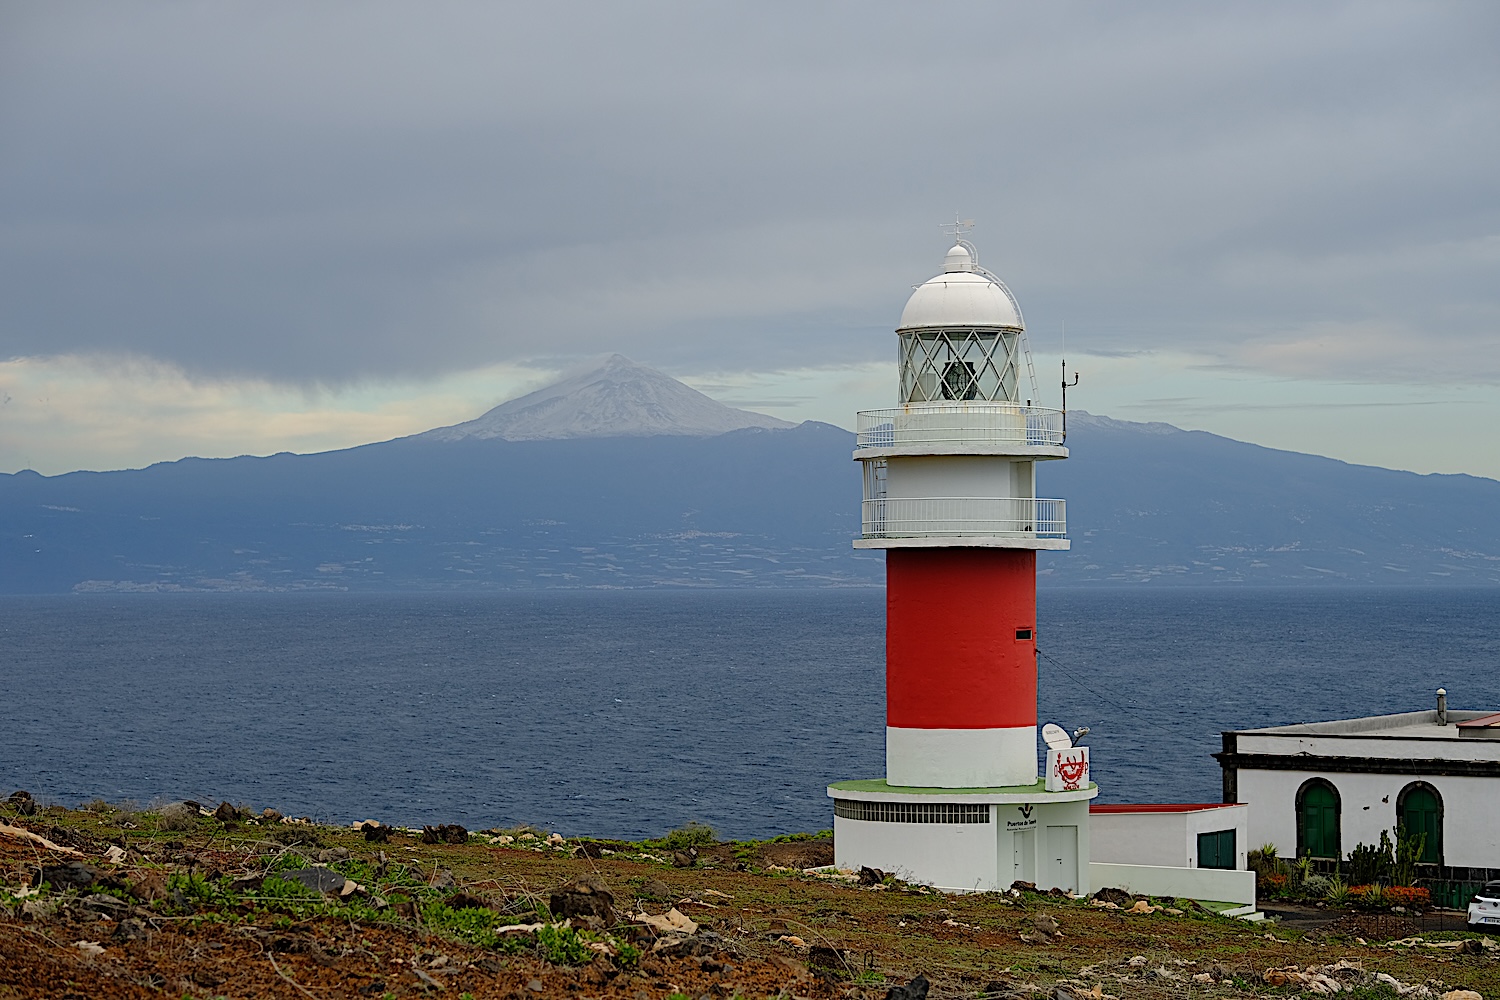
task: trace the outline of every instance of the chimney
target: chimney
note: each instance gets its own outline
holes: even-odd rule
[[[1436,712],[1437,724],[1441,726],[1447,726],[1447,691],[1443,688],[1439,688],[1436,693],[1437,695],[1437,708]]]

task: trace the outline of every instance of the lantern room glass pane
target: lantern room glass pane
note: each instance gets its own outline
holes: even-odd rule
[[[952,330],[926,330],[901,334],[899,340],[902,403],[960,400],[1003,401],[1018,402],[1019,368],[1019,334],[1014,331],[956,329]]]

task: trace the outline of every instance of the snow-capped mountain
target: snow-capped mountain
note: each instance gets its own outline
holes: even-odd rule
[[[750,427],[771,429],[792,428],[792,423],[759,413],[729,407],[660,372],[615,353],[602,366],[497,406],[474,420],[425,432],[417,438],[442,441],[469,439],[539,440],[596,437],[710,436]]]

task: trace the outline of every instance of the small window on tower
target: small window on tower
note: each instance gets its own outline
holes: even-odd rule
[[[1018,641],[1023,640],[1031,640],[1033,637],[1033,630],[1030,628],[1016,628],[1016,638]]]

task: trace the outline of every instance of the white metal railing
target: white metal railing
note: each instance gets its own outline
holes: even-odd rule
[[[1057,499],[1015,498],[875,498],[862,501],[862,535],[867,538],[998,536],[1058,538],[1066,536],[1065,501]]]
[[[857,414],[857,448],[881,448],[967,445],[972,446],[997,445],[1062,446],[1064,442],[1062,411],[1007,402],[954,402],[911,404],[901,407],[862,411]]]

